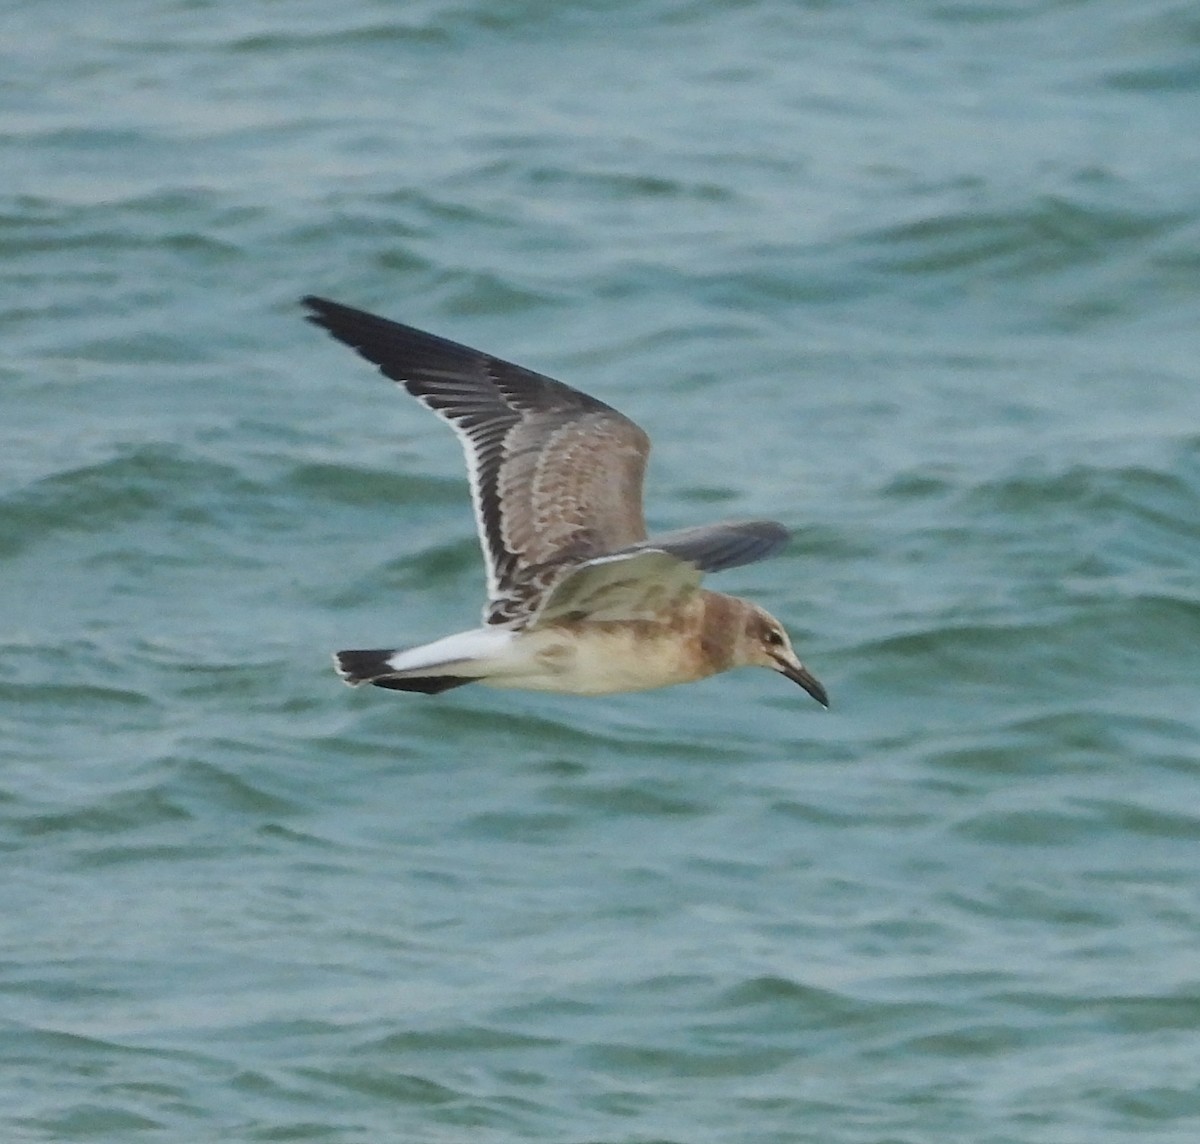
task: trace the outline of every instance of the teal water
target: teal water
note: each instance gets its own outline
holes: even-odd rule
[[[606,5],[535,0],[307,3],[64,0],[10,5],[0,19],[0,852],[0,1135],[5,1141],[671,1144],[1095,1144],[1200,1140],[1200,14],[1180,0],[810,3],[647,0]],[[299,316],[308,291],[375,309],[562,377],[633,415],[654,437],[648,515],[658,529],[741,515],[779,517],[796,531],[786,555],[718,578],[779,614],[834,700],[827,714],[782,679],[749,670],[679,690],[588,700],[464,689],[436,699],[343,689],[329,670],[334,647],[422,641],[474,623],[483,585],[460,458],[450,432]]]

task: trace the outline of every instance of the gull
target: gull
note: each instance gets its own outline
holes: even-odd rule
[[[651,442],[644,431],[614,408],[559,381],[432,334],[318,296],[303,298],[310,321],[353,349],[453,428],[464,449],[474,510],[487,573],[487,596],[482,625],[411,649],[347,649],[334,654],[336,671],[348,685],[433,694],[475,682],[495,687],[592,695],[644,690],[690,682],[745,665],[773,668],[828,707],[826,689],[798,658],[780,621],[751,601],[701,588],[702,575],[768,558],[783,548],[789,533],[778,522],[757,520],[725,522],[646,536],[641,489]]]

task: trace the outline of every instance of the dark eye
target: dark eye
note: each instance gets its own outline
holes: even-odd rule
[[[775,629],[772,629],[767,632],[766,641],[770,646],[782,646],[785,641],[781,632]]]

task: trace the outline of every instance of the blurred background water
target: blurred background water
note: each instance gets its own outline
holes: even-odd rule
[[[0,14],[0,744],[1,1122],[5,1141],[377,1141],[594,1144],[1096,1144],[1200,1140],[1200,701],[1200,8],[1177,0],[810,1],[640,0],[604,4],[513,1],[25,0]],[[460,455],[446,428],[299,317],[307,291],[375,309],[558,376],[622,408],[654,437],[648,516],[659,529],[742,515],[779,517],[797,534],[785,557],[718,578],[780,614],[835,702],[828,714],[780,678],[748,671],[672,691],[589,700],[464,689],[437,699],[341,688],[327,660],[334,647],[419,642],[475,623],[483,586]]]

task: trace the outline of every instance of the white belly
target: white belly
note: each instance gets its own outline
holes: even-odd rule
[[[505,670],[479,680],[492,687],[595,695],[652,689],[695,680],[708,672],[699,671],[686,643],[668,637],[639,639],[630,633],[607,625],[605,629],[565,631],[558,630],[522,632],[510,646],[511,659]]]

